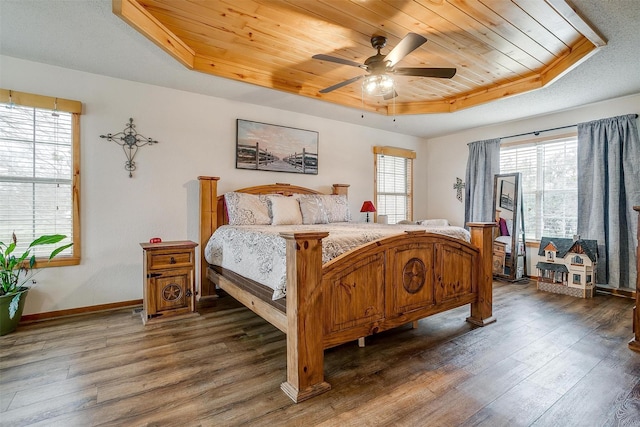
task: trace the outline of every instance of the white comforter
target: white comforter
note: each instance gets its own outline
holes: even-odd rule
[[[274,289],[273,300],[284,297],[286,293],[286,251],[285,240],[278,234],[287,231],[327,231],[330,235],[323,240],[323,263],[357,247],[374,240],[402,233],[406,230],[425,230],[429,232],[442,234],[469,242],[470,238],[469,232],[463,228],[450,226],[436,227],[426,227],[419,225],[385,225],[368,223],[334,223],[330,224],[302,225],[281,225],[220,226],[214,233],[205,248],[205,258],[209,264],[222,267]]]

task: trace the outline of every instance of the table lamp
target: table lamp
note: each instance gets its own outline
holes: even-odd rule
[[[376,212],[376,208],[375,207],[371,201],[365,201],[362,206],[360,212],[366,212],[366,221],[368,224],[369,220],[369,213],[372,212]]]

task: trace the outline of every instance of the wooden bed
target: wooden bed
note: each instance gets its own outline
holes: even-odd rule
[[[330,386],[324,379],[324,349],[352,341],[470,303],[470,315],[466,320],[481,327],[495,321],[492,312],[492,236],[494,223],[470,223],[471,244],[447,236],[417,231],[377,240],[322,264],[322,239],[329,234],[325,232],[281,233],[286,242],[287,276],[287,295],[284,300],[272,301],[266,287],[231,272],[209,266],[204,257],[204,248],[213,232],[228,221],[223,196],[217,194],[218,177],[200,176],[200,232],[201,266],[199,298],[216,296],[216,285],[282,331],[287,335],[287,379],[280,387],[296,403],[330,390]],[[273,184],[234,190],[252,194],[320,194],[314,190],[286,184]],[[334,184],[333,194],[347,194],[348,185]]]

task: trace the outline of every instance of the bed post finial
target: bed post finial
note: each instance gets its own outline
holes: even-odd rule
[[[206,244],[218,225],[217,210],[217,182],[221,178],[217,177],[199,176],[199,198],[200,220],[200,230],[199,234],[200,266],[199,282],[197,285],[198,291],[198,299],[205,297],[217,297],[215,286],[207,277],[207,262],[204,256],[205,248]]]
[[[344,195],[348,196],[348,188],[351,186],[348,184],[334,184],[332,185],[333,189],[333,194],[336,195]]]

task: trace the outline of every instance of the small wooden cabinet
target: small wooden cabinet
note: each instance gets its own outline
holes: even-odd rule
[[[493,241],[493,274],[500,275],[505,274],[506,244],[501,242]]]
[[[171,241],[159,243],[140,243],[143,250],[143,278],[144,282],[142,319],[145,324],[199,315],[195,310],[196,304],[195,279],[195,250],[197,243],[190,241]]]

